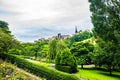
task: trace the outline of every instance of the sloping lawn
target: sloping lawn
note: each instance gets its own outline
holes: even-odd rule
[[[113,72],[113,75],[111,76],[110,77],[109,72],[101,70],[100,70],[93,68],[87,68],[83,69],[79,69],[78,75],[82,78],[84,78],[88,80],[120,80],[120,72]]]
[[[0,80],[46,80],[42,78],[41,79],[38,77],[25,71],[21,69],[16,67],[15,65],[5,62],[4,61],[0,59]]]

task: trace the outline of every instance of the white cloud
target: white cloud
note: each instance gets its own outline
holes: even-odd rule
[[[51,32],[52,35],[51,36],[53,35],[53,31],[54,31],[54,35],[55,35],[59,32],[57,31],[64,32],[62,33],[69,32],[67,33],[73,32],[74,28],[75,25],[80,26],[79,29],[91,29],[92,25],[91,27],[90,17],[89,6],[88,0],[52,0],[10,0],[12,1],[6,0],[0,0],[0,10],[2,10],[2,15],[0,11],[0,17],[1,19],[6,21],[10,24],[10,28],[15,36],[19,39],[23,41],[29,40],[28,39],[27,37],[25,38],[24,36],[29,36],[29,39],[32,39],[31,42],[33,39],[34,38],[32,35],[38,34],[35,39],[40,37],[37,36],[40,34],[40,36],[46,36],[48,35],[46,34]],[[52,30],[52,31],[48,31],[46,32],[46,29]],[[28,32],[30,31],[31,32],[31,37]],[[33,28],[35,30],[32,32]],[[22,37],[20,36],[21,34],[22,36]]]

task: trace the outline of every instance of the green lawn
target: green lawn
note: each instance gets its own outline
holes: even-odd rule
[[[113,72],[113,75],[111,76],[108,74],[110,73],[105,71],[92,68],[86,68],[84,69],[79,69],[78,75],[82,78],[84,78],[88,80],[120,80],[120,72]]]

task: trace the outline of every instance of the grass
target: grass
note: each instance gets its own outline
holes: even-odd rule
[[[29,59],[25,59],[33,63],[38,65],[42,65],[48,67],[51,65],[48,63],[43,62],[34,60]]]
[[[83,69],[79,68],[79,70],[78,75],[82,78],[84,78],[88,80],[120,80],[120,72],[113,72],[113,75],[111,76],[110,77],[109,72],[102,70],[96,69],[91,67],[90,69],[90,67],[88,68]]]

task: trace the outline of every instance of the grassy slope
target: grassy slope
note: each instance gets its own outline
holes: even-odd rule
[[[4,61],[0,60],[0,80],[43,80],[29,73],[24,71],[25,70],[22,70],[11,64],[6,62],[3,62]]]

